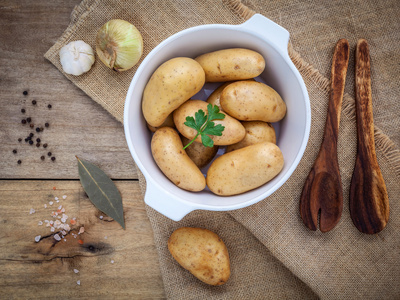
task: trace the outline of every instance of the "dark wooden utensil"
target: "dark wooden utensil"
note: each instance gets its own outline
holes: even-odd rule
[[[329,104],[323,139],[319,153],[309,174],[304,185],[300,200],[300,213],[304,223],[309,229],[315,231],[318,225],[318,215],[320,211],[320,232],[326,232],[334,228],[339,221],[342,213],[343,205],[343,195],[342,186],[337,156],[337,140],[345,82],[347,72],[349,57],[349,45],[347,39],[342,39],[337,42],[333,56],[331,74],[331,87]]]
[[[355,83],[356,105],[357,129],[357,152],[356,161],[350,188],[350,214],[353,222],[359,231],[369,234],[373,234],[379,232],[385,228],[389,218],[389,201],[385,183],[378,164],[375,151],[374,132],[371,86],[371,77],[369,47],[366,40],[362,39],[357,42],[355,61]]]

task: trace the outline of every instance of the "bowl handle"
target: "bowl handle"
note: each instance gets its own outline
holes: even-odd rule
[[[169,218],[175,221],[179,221],[185,216],[192,211],[196,209],[195,207],[189,205],[178,200],[172,195],[166,192],[161,192],[156,185],[155,185],[149,180],[147,180],[146,190],[144,199],[145,203],[160,213]]]
[[[269,19],[260,14],[255,14],[249,20],[238,26],[241,26],[249,31],[261,36],[275,45],[276,48],[282,53],[288,54],[288,45],[290,33],[286,29],[275,23]]]

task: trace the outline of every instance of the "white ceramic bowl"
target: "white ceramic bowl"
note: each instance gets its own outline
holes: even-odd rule
[[[173,220],[178,221],[190,212],[197,209],[215,211],[222,211],[239,209],[253,204],[268,197],[284,184],[294,171],[302,157],[308,140],[311,120],[311,112],[308,94],[301,76],[289,58],[287,49],[289,34],[286,30],[263,16],[257,14],[241,25],[227,25],[215,24],[198,26],[184,30],[173,35],[162,42],[150,52],[140,65],[132,81],[127,94],[124,111],[124,128],[128,145],[135,162],[146,178],[147,186],[145,197],[145,202],[157,211]],[[287,105],[287,114],[283,120],[278,123],[273,124],[277,133],[277,143],[283,154],[285,162],[282,171],[273,179],[261,187],[239,195],[224,197],[218,196],[207,190],[195,193],[183,190],[177,187],[165,177],[153,160],[150,147],[151,134],[146,125],[141,108],[142,94],[146,84],[156,68],[169,59],[182,56],[194,58],[199,55],[207,52],[234,47],[240,47],[254,50],[262,54],[266,61],[266,68],[257,80],[267,83],[279,93]],[[192,99],[205,99],[217,85],[206,84],[206,88]]]

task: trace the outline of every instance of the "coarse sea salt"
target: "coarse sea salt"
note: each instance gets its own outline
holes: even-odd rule
[[[101,216],[98,217],[102,220],[103,218],[102,214]]]
[[[49,205],[53,205],[54,202],[53,201],[49,201]]]
[[[60,234],[55,234],[54,237],[55,240],[60,241],[61,239],[62,238],[58,235]]]
[[[35,209],[31,208],[29,213],[32,214],[36,213],[35,212]]]
[[[35,237],[35,242],[39,242],[41,238],[41,235],[39,235]]]
[[[73,273],[77,273],[75,274],[79,273],[79,270],[77,269],[72,270],[75,272]]]
[[[42,220],[41,222],[40,220],[38,223],[39,226],[42,226],[43,224]]]
[[[77,285],[80,285],[81,283],[79,279],[77,282]]]
[[[111,260],[111,264],[112,264],[116,261],[113,260]]]
[[[68,197],[65,195],[63,195],[62,198],[65,199]]]

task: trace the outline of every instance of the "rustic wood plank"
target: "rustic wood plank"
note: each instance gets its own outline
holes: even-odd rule
[[[165,298],[151,227],[147,217],[138,182],[134,181],[115,181],[123,199],[126,226],[126,230],[122,229],[119,224],[106,217],[99,219],[103,214],[94,207],[86,196],[79,181],[45,181],[41,180],[25,181],[17,181],[2,180],[0,184],[0,275],[0,299],[17,298],[21,299],[34,298],[64,298],[68,299],[87,298],[97,299],[104,296],[119,299],[156,299]],[[50,215],[60,204],[65,209],[69,219],[76,217],[77,225],[71,225],[71,231],[59,243],[53,238],[56,231],[52,233],[49,227],[38,225],[38,221],[57,220]],[[76,238],[72,235],[77,234],[82,226],[86,230]],[[35,242],[34,237],[42,235],[40,242]],[[30,208],[35,209],[35,213],[30,214]],[[59,197],[59,203],[55,201],[55,197]],[[76,275],[74,269],[80,270]],[[79,238],[84,244],[78,243]],[[80,279],[80,286],[76,283]],[[64,194],[67,198],[63,199]],[[51,206],[50,201],[54,202]]]
[[[43,57],[44,53],[55,43],[69,24],[71,10],[81,0],[43,0],[39,1],[5,0],[0,3],[0,23],[2,29],[0,33],[0,125],[2,129],[0,133],[0,154],[2,158],[2,167],[0,178],[41,178],[74,179],[78,178],[75,154],[99,166],[112,178],[125,179],[137,179],[136,167],[127,146],[122,125],[113,117],[68,80],[49,62]],[[35,143],[30,147],[24,140],[31,132],[35,134],[34,139]],[[31,116],[34,128],[21,124],[21,119]],[[41,144],[47,143],[49,148],[35,147],[37,137],[41,138]],[[46,155],[50,151],[57,158],[53,164]],[[44,127],[43,132],[35,133],[35,127]],[[26,108],[26,114],[21,113],[22,108]],[[45,162],[40,159],[41,155],[46,157]],[[47,122],[51,125],[47,128],[43,126]],[[32,105],[32,100],[36,100],[38,104]],[[28,95],[24,96],[22,91],[27,91]],[[47,108],[48,103],[52,105],[52,109]],[[17,164],[18,159],[22,161],[21,165]],[[23,138],[22,142],[18,142],[18,138]],[[12,153],[15,148],[17,154]]]

